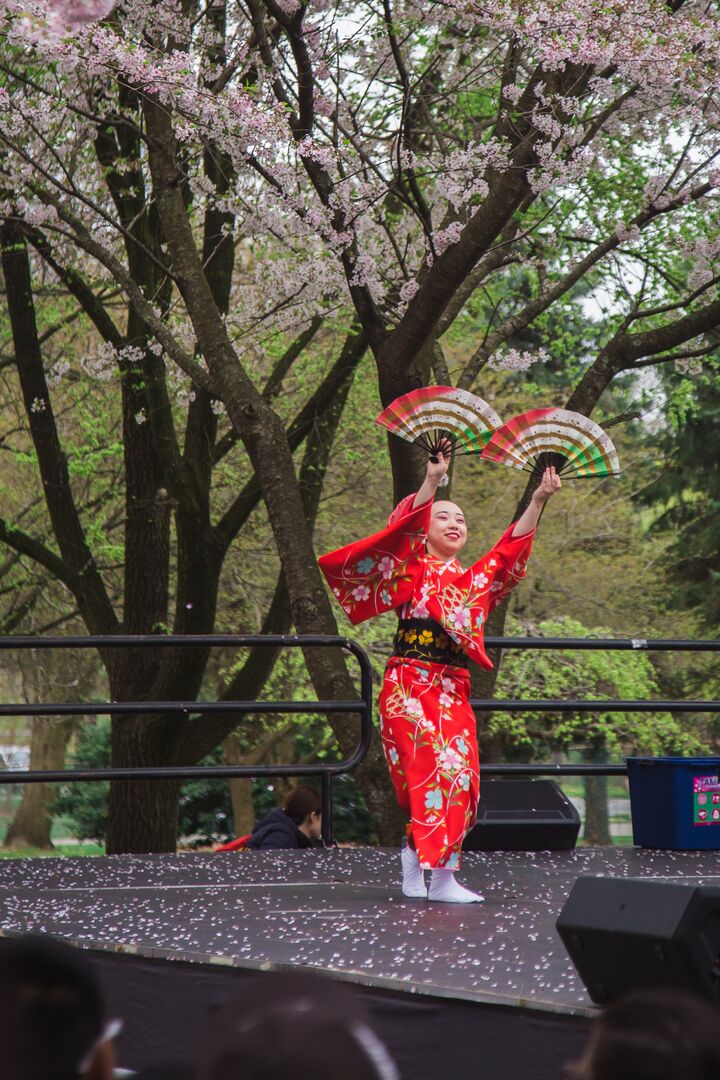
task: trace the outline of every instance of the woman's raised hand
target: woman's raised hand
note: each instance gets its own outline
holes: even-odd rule
[[[544,470],[540,483],[534,492],[532,498],[538,507],[542,507],[552,495],[560,489],[562,485],[560,477],[554,467],[549,467]]]
[[[437,454],[431,456],[427,462],[425,479],[413,502],[413,509],[434,498],[438,488],[446,477],[452,454],[452,445],[449,439],[443,439],[439,446]]]
[[[443,439],[440,443],[437,454],[430,456],[427,463],[426,472],[426,482],[437,488],[447,473],[450,463],[452,455],[452,445],[449,439]]]
[[[562,485],[559,475],[554,467],[549,467],[544,470],[540,483],[533,493],[530,503],[516,523],[511,536],[513,538],[523,536],[531,532],[537,525],[544,505],[553,494],[560,489]]]

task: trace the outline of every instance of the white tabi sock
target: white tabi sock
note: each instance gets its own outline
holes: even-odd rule
[[[483,896],[461,886],[455,879],[454,871],[443,868],[437,868],[432,870],[430,885],[428,891],[428,899],[432,901],[463,904],[476,903],[484,901]]]
[[[402,894],[408,897],[419,898],[427,898],[427,890],[423,871],[420,867],[417,852],[408,846],[403,848],[401,852],[402,876]]]

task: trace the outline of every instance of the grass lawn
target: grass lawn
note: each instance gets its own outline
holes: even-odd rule
[[[74,856],[100,856],[105,854],[104,846],[98,844],[88,843],[79,843],[75,845],[60,845],[51,850],[32,848],[13,850],[7,850],[0,848],[0,859],[34,858],[41,857]]]
[[[17,850],[5,850],[0,846],[0,860],[5,859],[67,856],[75,857],[100,856],[105,855],[104,844],[87,841],[68,843],[62,843],[72,837],[75,826],[71,819],[59,817],[54,820],[52,830],[52,839],[56,846],[51,850],[29,848]],[[608,798],[614,801],[610,818],[613,825],[628,824],[631,816],[619,801],[628,799],[626,781],[617,777],[610,777],[608,781]],[[560,784],[567,797],[584,798],[585,790],[582,779],[573,777],[567,778],[563,777]],[[13,812],[9,805],[0,816],[0,845],[1,845]],[[613,835],[612,840],[614,845],[631,846],[633,837],[629,835]],[[584,846],[584,841],[580,839],[577,846]]]

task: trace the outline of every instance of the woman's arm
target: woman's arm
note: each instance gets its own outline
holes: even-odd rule
[[[531,532],[536,527],[545,504],[552,495],[561,488],[561,480],[554,467],[546,468],[539,485],[533,493],[530,504],[515,524],[511,537],[516,538]]]
[[[428,459],[425,479],[414,500],[412,508],[414,509],[433,498],[443,478],[447,473],[451,458],[451,442],[445,439],[433,461],[432,457]]]

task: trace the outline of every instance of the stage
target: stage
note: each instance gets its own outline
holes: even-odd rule
[[[715,852],[660,852],[618,847],[580,848],[569,852],[465,854],[461,879],[487,896],[484,905],[456,906],[402,898],[398,884],[398,851],[365,848],[284,852],[161,855],[0,861],[0,929],[5,933],[40,931],[63,937],[93,951],[113,1012],[127,1022],[119,1042],[121,1066],[133,1068],[162,1059],[190,1060],[211,1009],[269,970],[313,968],[351,985],[407,1078],[432,1080],[454,1069],[495,1080],[516,1080],[531,1062],[533,1080],[561,1077],[564,1064],[578,1057],[594,1010],[554,929],[555,919],[579,874],[676,879],[718,885],[720,878]]]

